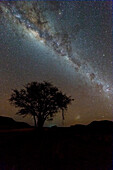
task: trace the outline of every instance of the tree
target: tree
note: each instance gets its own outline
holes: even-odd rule
[[[47,82],[37,83],[39,82],[31,82],[24,86],[24,88],[20,90],[20,91],[16,89],[14,90],[13,91],[9,100],[11,104],[18,108],[20,108],[18,112],[16,113],[25,116],[29,114],[33,115],[35,127],[43,127],[45,120],[53,119],[53,116],[61,110],[62,110],[62,116],[64,120],[64,110],[67,110],[67,106],[69,103],[70,105],[72,100],[70,96],[68,97],[60,91],[59,90],[58,88],[53,86],[51,83]]]

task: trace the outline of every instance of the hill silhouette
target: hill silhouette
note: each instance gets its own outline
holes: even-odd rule
[[[71,129],[78,130],[80,131],[78,132],[86,132],[101,133],[99,132],[104,133],[111,133],[113,130],[113,122],[112,121],[104,120],[102,121],[94,121],[87,125],[83,125],[79,124],[80,125],[75,125],[71,126]]]
[[[80,124],[69,126],[71,127],[60,127],[54,126],[50,128],[51,127],[46,127],[42,129],[48,131],[53,131],[57,132],[58,130],[58,133],[63,133],[61,132],[66,131],[66,133],[69,131],[79,133],[91,132],[96,133],[111,133],[113,130],[113,123],[112,121],[104,120],[102,121],[94,121],[87,125]],[[20,122],[16,121],[12,118],[8,117],[0,116],[0,129],[17,129],[30,128],[34,128],[28,124],[24,122]]]
[[[9,117],[0,116],[0,129],[13,129],[24,128],[28,128],[31,126],[27,124],[28,123],[22,122],[18,122]]]

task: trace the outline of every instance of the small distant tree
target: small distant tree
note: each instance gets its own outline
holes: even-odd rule
[[[67,110],[68,103],[69,105],[73,99],[72,100],[70,96],[68,97],[60,91],[59,91],[57,87],[54,87],[51,83],[47,82],[37,83],[39,82],[31,82],[24,86],[24,88],[20,90],[20,91],[16,89],[12,91],[11,97],[9,100],[11,104],[18,108],[20,108],[18,112],[16,113],[25,116],[29,114],[33,115],[35,127],[43,127],[45,120],[52,120],[54,115],[60,111],[61,109],[63,120],[64,118],[64,110]]]

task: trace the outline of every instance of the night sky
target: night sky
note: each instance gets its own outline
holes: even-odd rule
[[[68,110],[65,115],[65,121],[62,121],[61,113],[57,114],[53,121],[46,122],[44,126],[50,126],[54,125],[63,126],[67,126],[80,123],[87,124],[95,120],[112,120],[112,101],[113,87],[112,83],[113,78],[112,69],[112,1],[78,1],[80,2],[72,1],[1,1],[0,4],[0,115],[12,117],[16,120],[21,121],[25,121],[32,124],[34,120],[30,117],[23,118],[15,114],[17,110],[12,105],[11,107],[8,100],[11,94],[11,89],[20,89],[27,83],[34,81],[48,81],[52,83],[56,86],[63,92],[75,99],[72,105],[70,105]]]

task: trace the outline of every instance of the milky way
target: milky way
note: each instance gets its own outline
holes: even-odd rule
[[[112,33],[111,28],[112,30],[111,18],[108,17],[111,15],[111,2],[104,2],[100,4],[99,2],[89,2],[89,4],[82,2],[46,2],[22,2],[18,1],[16,2],[1,2],[1,12],[5,18],[11,19],[11,23],[15,28],[15,30],[21,30],[23,35],[29,36],[32,40],[37,41],[42,44],[43,47],[47,46],[49,49],[54,51],[60,60],[64,60],[69,65],[70,69],[74,70],[78,77],[81,76],[88,86],[97,90],[96,94],[97,93],[101,94],[101,98],[106,97],[110,102],[112,99],[113,89],[111,76],[109,71],[105,70],[106,72],[104,76],[104,70],[102,70],[106,64],[105,68],[112,67],[111,47],[110,43],[111,39],[106,39],[107,35],[110,37]],[[107,43],[109,51],[107,53]],[[87,25],[89,21],[89,29]],[[103,27],[101,31],[101,26]],[[89,10],[89,13],[86,11]],[[85,26],[85,22],[87,23]]]

